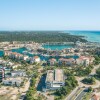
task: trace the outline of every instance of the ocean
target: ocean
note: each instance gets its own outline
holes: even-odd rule
[[[69,33],[73,35],[78,35],[85,36],[85,39],[91,42],[99,42],[100,44],[100,31],[65,31],[63,32]]]

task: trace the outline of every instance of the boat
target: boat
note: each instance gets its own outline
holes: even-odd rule
[[[24,51],[21,53],[26,54],[28,53],[28,51]]]

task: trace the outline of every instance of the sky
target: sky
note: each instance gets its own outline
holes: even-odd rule
[[[100,30],[100,0],[0,0],[0,30]]]

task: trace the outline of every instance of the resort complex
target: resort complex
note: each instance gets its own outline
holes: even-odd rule
[[[41,98],[40,100],[62,100],[60,99],[69,100],[81,100],[77,98],[82,98],[88,95],[91,100],[96,96],[95,94],[99,93],[100,85],[99,79],[100,65],[99,66],[100,60],[99,56],[100,54],[100,45],[99,43],[91,42],[83,42],[77,41],[73,44],[69,42],[63,43],[64,42],[59,43],[55,42],[54,44],[52,43],[37,43],[32,41],[28,42],[21,42],[16,41],[12,42],[1,42],[0,61],[0,82],[1,86],[0,91],[0,98],[5,98],[4,100],[7,98],[3,96],[8,95],[6,96],[10,98],[9,100],[17,100],[15,99],[22,100],[31,100],[30,96],[35,99],[38,100]],[[90,91],[94,91],[96,88],[97,92],[88,92]],[[57,49],[57,45],[59,48],[61,49]],[[37,95],[39,96],[34,96]]]
[[[100,100],[100,0],[0,0],[0,100]]]

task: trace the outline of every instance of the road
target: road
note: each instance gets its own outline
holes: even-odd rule
[[[64,99],[67,100],[71,100],[71,99],[75,94],[78,90],[79,87],[77,87]]]
[[[76,100],[82,100],[82,97],[87,93],[87,89],[89,88],[85,88],[75,99]]]
[[[81,82],[85,77],[76,77],[77,82],[78,80],[79,87],[85,87],[83,86],[88,87],[92,86],[90,87],[95,88],[96,88],[100,86],[100,81],[96,80],[96,84],[92,85],[88,85]],[[71,98],[75,96],[75,95],[78,90],[76,89],[75,89],[68,95],[70,96],[67,96],[65,100],[71,100]],[[100,67],[100,64],[95,66],[94,67],[91,72],[87,77],[91,76],[95,74],[96,74],[96,70]],[[78,96],[76,100],[81,100],[82,96],[84,96],[84,92],[85,93],[87,92],[82,91],[80,95]],[[77,86],[77,88],[78,88],[78,87]]]

